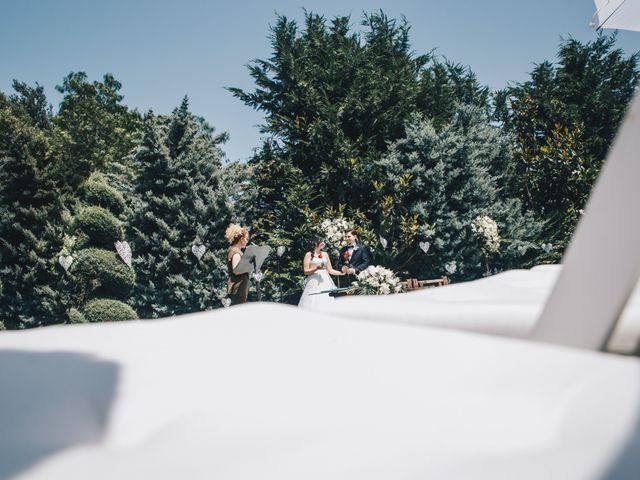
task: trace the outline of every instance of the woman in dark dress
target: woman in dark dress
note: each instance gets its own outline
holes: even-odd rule
[[[227,293],[232,305],[246,303],[250,284],[249,273],[238,274],[234,272],[243,254],[242,250],[246,247],[249,240],[249,234],[248,229],[236,224],[231,224],[227,229],[225,235],[230,244],[230,246],[227,257],[227,266],[229,275],[229,279],[227,283]]]

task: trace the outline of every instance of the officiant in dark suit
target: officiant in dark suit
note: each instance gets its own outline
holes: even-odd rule
[[[345,239],[348,244],[340,250],[339,269],[345,274],[344,281],[341,278],[341,287],[348,286],[355,280],[356,275],[371,265],[371,250],[366,246],[357,243],[357,234],[355,229],[350,229],[345,232]],[[345,280],[346,285],[342,285]]]

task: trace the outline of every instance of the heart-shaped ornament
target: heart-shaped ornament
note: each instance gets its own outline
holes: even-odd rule
[[[280,257],[285,253],[286,249],[286,247],[282,245],[280,246],[278,246],[276,250],[277,256]]]
[[[430,247],[430,243],[426,241],[422,242],[420,242],[419,245],[420,249],[426,254],[428,251]]]
[[[206,251],[206,247],[203,245],[195,245],[194,243],[191,250],[195,257],[199,260],[200,260]]]
[[[117,252],[124,262],[130,267],[132,266],[132,252],[130,246],[126,241],[122,242],[117,240],[114,244]]]
[[[58,260],[59,264],[67,271],[75,259],[72,256],[68,255],[59,255]]]
[[[379,241],[380,239],[380,243],[383,249],[386,249],[388,244],[387,240],[384,237],[380,236]]]
[[[445,265],[445,270],[450,274],[454,274],[457,270],[457,262],[455,261],[451,261]]]
[[[222,299],[221,302],[224,308],[227,308],[231,306],[231,299],[227,297],[226,297]]]

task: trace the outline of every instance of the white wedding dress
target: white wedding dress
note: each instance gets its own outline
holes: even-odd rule
[[[321,291],[337,288],[326,269],[321,269],[312,274],[307,277],[307,282],[299,302],[298,306],[313,309],[321,309],[323,305],[333,302],[336,299],[326,294],[311,295]],[[325,261],[322,259],[314,256],[310,261],[310,264],[315,266],[322,265]]]

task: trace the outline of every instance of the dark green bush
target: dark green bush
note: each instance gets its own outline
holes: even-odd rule
[[[70,270],[77,277],[88,287],[88,293],[92,293],[95,295],[119,298],[128,296],[132,289],[135,283],[135,275],[132,269],[125,264],[120,258],[115,251],[93,248],[89,248],[78,251],[76,259]]]
[[[117,300],[107,299],[96,299],[88,302],[83,309],[83,314],[87,321],[93,323],[97,322],[120,321],[133,320],[138,318],[136,312],[128,305]]]
[[[83,188],[84,199],[85,199],[87,203],[104,208],[116,215],[120,215],[124,210],[126,205],[124,198],[120,192],[101,181],[90,180],[84,183]]]
[[[83,323],[87,323],[87,321],[83,314],[75,308],[72,308],[68,311],[67,316],[68,314],[69,323],[74,324]]]
[[[101,207],[92,206],[82,209],[75,218],[76,228],[88,237],[88,243],[92,245],[105,247],[110,249],[114,248],[114,242],[121,239],[121,228],[120,223],[112,213]]]

